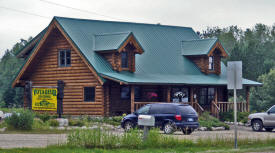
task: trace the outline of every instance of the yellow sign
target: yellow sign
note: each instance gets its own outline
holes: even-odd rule
[[[57,110],[57,89],[55,88],[33,88],[32,91],[32,109],[35,110],[53,110],[53,111]]]

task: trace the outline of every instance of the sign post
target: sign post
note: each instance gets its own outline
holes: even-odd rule
[[[57,110],[58,118],[61,118],[63,113],[63,105],[64,91],[64,87],[65,83],[61,80],[58,80],[57,83],[58,87],[57,88],[58,93],[57,94]]]
[[[236,101],[237,97],[236,93],[236,89],[242,89],[242,62],[240,61],[230,61],[229,63],[228,61],[227,72],[227,82],[228,80],[227,88],[229,89],[233,89],[234,91],[234,120],[235,138],[235,148],[237,148],[237,103]]]
[[[144,130],[143,141],[146,141],[148,135],[149,127],[151,126],[155,126],[155,117],[150,115],[139,115],[138,118],[138,125],[140,126],[144,126]]]

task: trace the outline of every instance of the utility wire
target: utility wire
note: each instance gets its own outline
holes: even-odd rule
[[[106,15],[91,11],[81,9],[72,7],[65,5],[49,1],[45,0],[40,0],[40,1],[50,4],[62,7],[67,8],[81,12],[86,12],[84,13],[92,14],[108,18],[117,20],[126,21],[122,19],[121,19]]]
[[[50,19],[50,17],[44,16],[37,14],[24,11],[12,8],[1,6],[0,7],[1,8],[12,11],[26,14],[39,17],[43,18]]]

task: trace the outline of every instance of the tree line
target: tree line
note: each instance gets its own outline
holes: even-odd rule
[[[263,83],[263,86],[261,87],[252,88],[251,93],[250,105],[252,110],[260,111],[265,110],[271,106],[275,104],[275,23],[273,26],[269,26],[262,24],[256,24],[253,28],[249,28],[244,30],[236,26],[231,26],[226,28],[222,28],[216,27],[208,28],[202,32],[197,33],[203,38],[208,38],[217,37],[220,41],[224,47],[230,54],[229,58],[225,59],[224,62],[227,63],[227,61],[243,61],[243,77],[245,78]],[[244,95],[244,92],[241,93]]]
[[[229,61],[234,61],[241,60],[243,63],[243,77],[252,80],[258,81],[264,84],[262,87],[251,88],[251,109],[258,111],[264,110],[270,106],[275,104],[275,23],[273,26],[269,26],[262,24],[256,24],[255,26],[244,30],[236,26],[230,26],[225,28],[215,27],[209,27],[201,32],[197,32],[201,38],[210,38],[217,37],[230,55],[229,58],[222,60],[225,64]],[[16,53],[28,43],[31,39],[30,37],[27,41],[22,39],[13,46],[12,49],[6,51],[0,62],[0,107],[21,107],[23,103],[23,92],[22,88],[11,88],[11,84],[13,80],[24,61],[15,57]]]

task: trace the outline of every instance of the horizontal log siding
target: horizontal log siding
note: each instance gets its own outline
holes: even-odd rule
[[[65,83],[63,105],[63,110],[64,114],[71,115],[104,115],[104,89],[96,78],[69,43],[62,35],[58,30],[53,30],[42,47],[37,56],[23,76],[24,80],[31,80],[34,86],[57,86],[57,80],[63,80]],[[71,67],[62,67],[64,68],[58,66],[58,49],[71,49]],[[95,102],[84,102],[83,87],[87,86],[95,86]]]
[[[219,75],[221,72],[221,52],[219,50],[215,50],[210,56],[213,56],[214,60],[214,70],[209,70],[209,57],[207,56],[195,56],[187,57],[192,61],[200,68],[201,72],[205,73],[206,74],[213,73]]]

